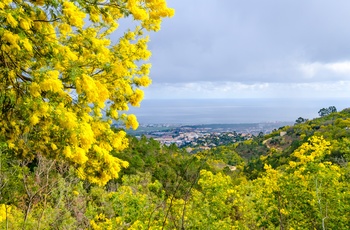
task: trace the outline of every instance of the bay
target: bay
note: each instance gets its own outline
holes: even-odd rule
[[[269,99],[265,98],[247,98],[243,99],[160,99],[154,100],[150,99],[142,101],[140,108],[131,107],[127,114],[132,113],[136,115],[140,124],[225,124],[254,123],[284,121],[293,122],[299,117],[310,119],[318,117],[318,111],[322,108],[327,108],[334,105],[339,111],[350,106],[350,99],[312,99],[290,98],[273,98]]]

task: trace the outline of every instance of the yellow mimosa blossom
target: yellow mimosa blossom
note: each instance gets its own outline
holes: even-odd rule
[[[29,87],[31,95],[34,97],[39,97],[40,95],[41,90],[39,84],[35,83],[37,82],[32,82],[34,83],[31,83]]]
[[[62,127],[69,129],[75,129],[78,125],[76,114],[70,111],[65,111],[60,114],[60,123]]]
[[[59,79],[47,79],[40,83],[40,87],[42,91],[47,91],[58,92],[63,88],[62,83]]]
[[[138,128],[139,124],[137,120],[135,115],[133,114],[131,114],[127,116],[126,127],[127,129],[131,128],[135,130],[136,129]]]
[[[167,7],[165,0],[134,0],[118,1],[118,4],[108,4],[104,1],[93,2],[60,0],[52,2],[43,0],[22,1],[2,0],[0,4],[0,16],[4,25],[0,31],[0,47],[2,55],[0,65],[4,67],[0,89],[11,100],[11,109],[0,111],[0,135],[16,157],[31,161],[39,154],[44,158],[61,159],[73,167],[81,179],[104,186],[110,179],[117,178],[121,169],[128,166],[128,163],[117,158],[115,153],[128,147],[128,139],[124,130],[112,130],[111,125],[114,120],[123,124],[125,128],[137,129],[138,123],[135,115],[121,115],[132,106],[139,106],[144,94],[140,87],[146,87],[151,84],[149,59],[151,54],[147,46],[149,39],[144,30],[158,30],[163,18],[172,16],[173,10]],[[120,19],[128,17],[134,20],[132,26],[124,31],[124,27],[119,27]],[[111,34],[116,31],[121,35],[119,40],[110,40]],[[84,22],[90,20],[89,24]]]
[[[58,27],[60,31],[60,33],[64,36],[65,36],[72,31],[72,30],[71,26],[65,23],[64,24],[60,24]]]
[[[114,119],[118,119],[118,113],[115,109],[111,109],[110,113],[112,118]]]
[[[144,96],[144,92],[141,90],[140,89],[136,89],[133,95],[131,95],[130,100],[130,104],[133,106],[139,107],[140,106],[140,102],[141,102]]]
[[[70,146],[66,146],[63,151],[64,156],[68,158],[71,158],[72,154],[72,152]]]
[[[84,164],[88,159],[88,157],[86,155],[86,151],[83,149],[79,147],[76,147],[74,150],[74,151],[71,156],[73,158],[74,162],[78,163],[79,164]]]
[[[27,38],[24,39],[20,41],[22,42],[24,48],[28,51],[31,52],[33,51],[32,45],[31,44]]]
[[[6,16],[6,20],[8,24],[9,23],[10,24],[12,28],[16,28],[18,24],[17,20],[14,18],[13,18],[12,14],[8,13]]]
[[[20,27],[25,30],[29,30],[31,26],[30,22],[25,19],[21,19],[20,22]]]
[[[7,30],[5,30],[3,35],[1,39],[2,40],[8,42],[13,45],[18,43],[19,39],[19,36],[17,34],[13,34],[13,33]]]
[[[135,81],[135,83],[141,86],[145,87],[149,86],[152,82],[152,80],[147,76],[142,76],[141,78],[137,78]]]
[[[92,130],[91,126],[85,123],[83,123],[80,128],[81,135],[80,136],[80,140],[82,148],[86,149],[86,150],[90,149],[92,145],[95,141],[95,135],[93,131]]]
[[[80,28],[84,25],[84,22],[85,14],[76,7],[73,2],[71,2],[65,1],[63,4],[63,14],[67,17],[68,21],[71,25],[76,26]]]

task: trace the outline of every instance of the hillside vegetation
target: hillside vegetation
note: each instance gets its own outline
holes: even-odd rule
[[[54,159],[49,160],[39,155],[32,161],[14,160],[5,144],[1,144],[0,167],[0,229],[9,229],[234,229],[349,229],[350,221],[347,215],[350,211],[349,199],[350,173],[348,162],[350,157],[350,109],[345,110],[288,127],[282,127],[268,135],[256,137],[250,140],[226,146],[220,146],[208,151],[190,154],[174,145],[163,146],[153,139],[129,137],[129,148],[115,154],[119,159],[129,162],[129,167],[121,172],[120,178],[111,180],[103,187],[80,178],[72,166]]]
[[[125,113],[131,106],[138,107],[144,96],[143,89],[151,84],[149,59],[152,54],[148,48],[149,36],[160,30],[163,19],[174,16],[174,9],[168,7],[165,0],[86,0],[2,0],[0,6],[0,229],[104,229],[294,229],[350,229],[348,214],[350,210],[349,137],[350,117],[348,109],[338,113],[334,106],[320,110],[320,118],[309,121],[299,118],[296,126],[280,128],[267,136],[260,135],[252,139],[192,154],[173,145],[165,146],[154,140],[143,137],[139,140],[126,134],[125,129],[137,129],[138,123],[135,115]],[[112,123],[118,124],[119,129],[113,129]]]

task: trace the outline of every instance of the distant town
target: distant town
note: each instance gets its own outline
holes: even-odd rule
[[[189,152],[209,149],[221,145],[225,145],[235,143],[239,141],[249,140],[254,136],[270,133],[273,130],[288,125],[292,125],[292,122],[273,122],[269,123],[259,123],[237,124],[217,124],[195,125],[165,124],[141,124],[137,130],[127,130],[128,134],[138,137],[144,135],[149,138],[153,138],[163,144],[168,145],[174,144],[179,147],[184,148]]]

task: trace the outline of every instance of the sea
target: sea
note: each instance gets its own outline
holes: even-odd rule
[[[350,107],[350,98],[338,99],[314,99],[292,98],[245,98],[243,99],[147,99],[142,101],[140,107],[132,107],[127,113],[131,113],[136,115],[140,124],[189,124],[193,125],[200,124],[229,124],[252,123],[277,122],[293,122],[300,117],[307,119],[319,118],[318,111],[323,108],[327,108],[330,106],[335,106],[339,112],[345,108]]]

